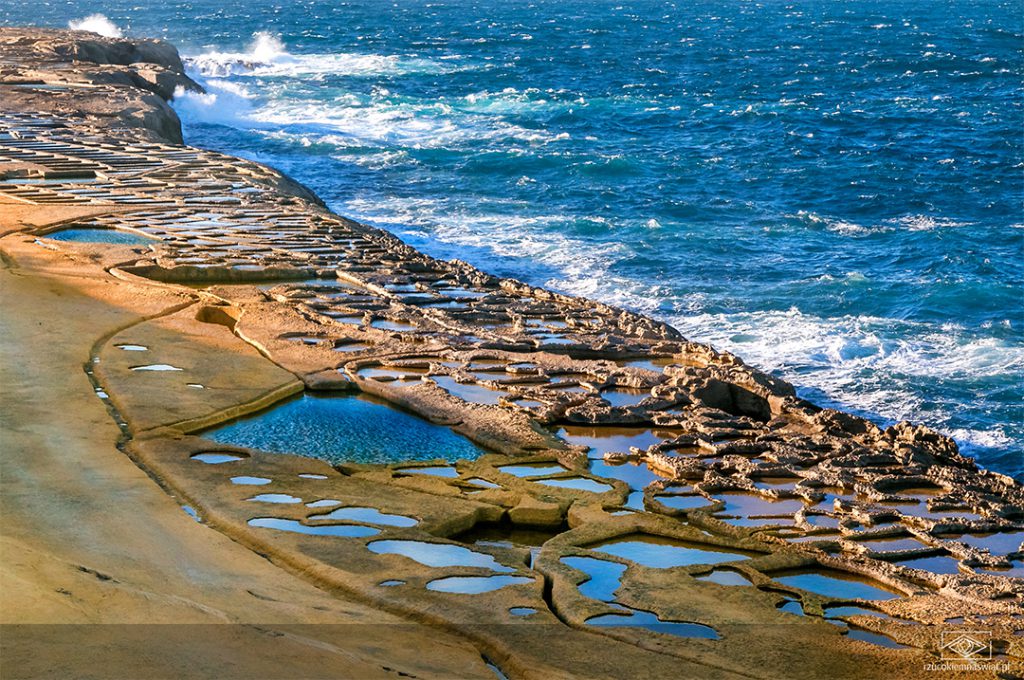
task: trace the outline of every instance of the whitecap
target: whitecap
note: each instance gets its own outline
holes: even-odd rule
[[[99,13],[96,13],[83,18],[69,21],[68,25],[70,29],[74,30],[89,31],[105,37],[114,38],[124,37],[121,29],[104,15]]]

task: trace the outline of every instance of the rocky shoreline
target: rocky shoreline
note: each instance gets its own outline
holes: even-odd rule
[[[961,456],[953,441],[923,426],[903,422],[884,430],[861,418],[798,399],[792,386],[640,314],[491,276],[463,262],[431,259],[386,233],[332,214],[307,189],[266,166],[182,145],[180,123],[167,101],[178,88],[197,89],[173,47],[159,41],[108,39],[82,32],[0,28],[0,204],[4,259],[24,269],[55,267],[101,277],[170,298],[163,310],[96,338],[86,372],[120,428],[124,451],[166,489],[187,501],[204,523],[320,587],[466,638],[509,677],[617,677],[641,667],[647,676],[927,677],[926,665],[944,658],[944,634],[957,626],[990,631],[996,657],[1019,668],[1022,650],[1024,487]],[[204,430],[299,394],[370,395],[457,432],[488,449],[473,461],[328,462],[210,441]],[[885,597],[843,596],[788,577],[804,574],[871,586]],[[542,530],[545,541],[462,540],[484,526]],[[60,239],[70,229],[135,235],[129,243]],[[513,579],[492,590],[446,591],[450,579]],[[695,627],[679,633],[623,622],[644,615]],[[618,571],[616,585],[601,598],[592,588],[602,577],[586,568]],[[645,563],[644,543],[687,560]],[[428,556],[439,545],[466,557],[449,563]],[[370,519],[348,518],[333,508],[371,511]],[[622,617],[623,625],[594,625],[603,616]],[[416,544],[418,557],[386,550]],[[529,464],[538,473],[508,472]],[[254,500],[268,490],[277,502]]]

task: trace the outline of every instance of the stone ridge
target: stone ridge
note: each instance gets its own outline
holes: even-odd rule
[[[429,258],[387,233],[332,214],[304,187],[262,165],[180,144],[180,125],[163,96],[190,85],[174,47],[154,41],[106,40],[74,32],[2,29],[0,35],[0,200],[24,210],[79,209],[74,219],[24,224],[19,251],[142,287],[167,286],[191,301],[114,334],[95,350],[93,376],[137,461],[196,508],[209,525],[325,587],[350,592],[389,610],[456,630],[524,677],[616,677],[640,663],[666,678],[671,667],[704,677],[782,673],[794,677],[922,676],[922,663],[937,658],[946,619],[985,622],[1005,643],[999,651],[1019,660],[1018,619],[1024,599],[1020,570],[1024,488],[1008,477],[980,469],[945,435],[905,422],[883,429],[860,417],[817,406],[796,396],[792,386],[638,313],[489,275],[463,262]],[[462,433],[492,451],[475,461],[441,461],[419,472],[402,463],[325,462],[212,443],[195,432],[302,390],[370,394]],[[614,556],[623,586],[600,601],[583,594],[585,557],[596,561],[595,543],[624,540],[638,532],[674,547],[703,544],[750,559],[729,566],[750,588],[707,583],[708,565],[664,569]],[[380,539],[474,548],[527,581],[463,599],[431,589],[438,577],[491,576],[487,570],[425,567],[371,548]],[[337,500],[416,520],[415,525],[387,528],[368,522],[333,523],[302,503],[263,507],[227,477],[243,471],[288,498]],[[878,584],[897,596],[879,603],[824,595],[774,580],[798,570],[825,571]],[[663,621],[689,621],[719,632],[715,641],[588,624],[593,616],[653,614]],[[494,523],[546,528],[553,536],[532,550],[513,537],[506,542],[469,541],[464,532]],[[852,625],[908,647],[897,651],[859,640],[827,610],[854,601],[867,606]],[[134,242],[100,244],[59,239],[68,227],[135,236]],[[525,602],[558,634],[523,625],[508,609]],[[777,653],[792,642],[790,625],[802,626],[800,670]],[[198,464],[193,455],[230,452],[228,466]],[[309,535],[323,525],[354,532],[348,539]],[[512,464],[542,465],[544,477],[509,473]],[[168,370],[149,373],[125,347],[142,347],[146,364]],[[402,580],[400,592],[381,583]]]

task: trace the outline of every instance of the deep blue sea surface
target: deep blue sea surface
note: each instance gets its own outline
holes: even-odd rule
[[[337,2],[169,0],[153,5],[124,0],[53,0],[31,3],[0,0],[0,21],[63,26],[99,11],[128,35],[162,36],[176,43],[211,94],[179,99],[188,141],[272,163],[311,186],[339,212],[387,228],[433,255],[463,258],[483,268],[645,312],[796,383],[808,398],[863,413],[883,423],[910,417],[943,430],[989,467],[1024,478],[1024,311],[1022,305],[1024,246],[1024,6],[1018,0],[804,0],[792,2],[601,0]]]

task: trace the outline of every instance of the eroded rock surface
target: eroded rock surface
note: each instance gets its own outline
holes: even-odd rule
[[[7,238],[15,257],[41,258],[179,292],[183,301],[157,316],[99,339],[90,371],[135,460],[190,502],[203,522],[326,588],[354,594],[392,612],[448,628],[472,640],[511,677],[618,677],[642,666],[646,677],[931,677],[924,667],[943,656],[943,633],[958,625],[991,631],[997,657],[1019,668],[1024,620],[1024,489],[1008,477],[980,469],[946,436],[906,422],[884,429],[856,416],[818,407],[797,397],[792,386],[647,317],[585,299],[570,297],[421,254],[390,235],[329,213],[307,190],[265,166],[178,144],[181,128],[164,99],[177,87],[192,87],[172,46],[153,41],[108,40],[73,32],[0,29],[0,199],[29,216],[50,206],[82,209],[62,221],[23,220],[21,232]],[[472,459],[430,454],[380,464],[330,456],[314,423],[292,436],[295,456],[210,440],[204,429],[268,406],[304,390],[340,404],[366,394],[459,433],[487,449]],[[271,437],[256,421],[249,437]]]

